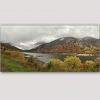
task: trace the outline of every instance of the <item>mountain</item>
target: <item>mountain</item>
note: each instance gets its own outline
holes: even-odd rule
[[[91,37],[84,37],[82,40],[83,44],[87,46],[91,46],[90,45],[97,47],[100,47],[100,39],[98,39]]]
[[[92,37],[84,37],[83,40],[96,40],[96,38]]]
[[[9,43],[5,43],[1,42],[1,44],[0,42],[1,48],[5,48],[13,50],[22,51],[22,50],[16,47]]]
[[[32,45],[32,47],[36,48],[40,46],[41,45],[45,44],[47,42],[41,41],[38,42]],[[26,50],[22,50],[25,52],[30,52],[32,50],[28,49]]]
[[[33,45],[39,46],[46,43],[47,42],[41,41],[38,42]]]
[[[88,47],[89,48],[95,48],[93,47],[100,49],[100,39],[98,39],[90,37],[85,37],[81,39],[82,38],[67,37],[62,37],[64,38],[60,38],[53,41],[52,42],[43,44],[37,47],[30,50],[28,51],[32,52],[36,52],[51,53],[58,53],[63,52],[61,53],[66,52],[77,52],[75,53],[79,52],[77,53],[82,53],[84,49],[84,48]]]

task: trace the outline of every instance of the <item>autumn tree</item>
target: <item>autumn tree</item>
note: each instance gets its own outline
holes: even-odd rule
[[[100,66],[100,57],[98,57],[95,59],[95,63]]]
[[[59,59],[52,59],[51,61],[50,59],[50,64],[51,62],[53,66],[58,67],[63,66],[64,63],[62,63],[64,62]]]
[[[73,56],[69,57],[66,57],[64,60],[64,62],[65,66],[73,69],[74,68],[78,68],[82,65],[81,61],[78,57],[74,57]]]
[[[53,59],[49,61],[47,65],[47,68],[48,66],[49,70],[54,71],[60,71],[64,70],[62,71],[66,70],[64,68],[64,62],[59,59]]]
[[[84,66],[86,69],[86,71],[95,71],[96,67],[96,63],[94,61],[90,60],[86,61]]]
[[[89,54],[91,54],[91,51],[89,47],[85,47],[84,49],[84,53]]]

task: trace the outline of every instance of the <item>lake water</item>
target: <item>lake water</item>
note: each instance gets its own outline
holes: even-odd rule
[[[46,63],[51,59],[55,59],[53,58],[57,59],[57,58],[61,60],[64,60],[65,57],[69,55],[65,53],[60,53],[62,54],[58,53],[60,54],[50,53],[34,53],[24,52],[25,57],[29,57],[32,56],[45,63]],[[97,56],[88,56],[90,55],[86,56],[78,55],[76,56],[79,57],[81,60],[83,62],[87,60],[95,60]]]

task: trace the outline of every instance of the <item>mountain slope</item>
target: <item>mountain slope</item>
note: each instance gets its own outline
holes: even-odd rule
[[[34,52],[39,52],[48,53],[53,52],[51,53],[57,52],[55,53],[60,52],[58,53],[63,52],[77,52],[75,53],[79,52],[77,53],[82,53],[84,48],[88,47],[89,48],[95,48],[93,47],[100,49],[100,39],[96,39],[91,37],[86,37],[82,39],[70,37],[62,37],[64,38],[60,38],[49,43],[46,43],[37,47],[37,48],[29,50],[29,51]]]
[[[1,44],[1,48],[5,48],[13,50],[22,51],[22,50],[14,46],[9,43],[2,43],[1,41],[0,46]]]

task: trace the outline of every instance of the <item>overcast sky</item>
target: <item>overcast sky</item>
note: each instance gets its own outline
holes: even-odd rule
[[[16,25],[12,25],[14,26],[8,25],[4,25],[6,26],[1,26],[1,36],[0,41],[7,42],[9,42],[18,47],[24,49],[30,49],[37,46],[35,44],[38,42],[49,42],[54,40],[58,38],[65,37],[74,37],[81,38],[89,36],[96,38],[99,38],[99,27],[95,25],[94,26],[90,25],[91,26],[87,25],[82,25],[84,26],[80,25],[81,26],[75,25],[76,26],[68,25],[39,25],[41,26],[37,25],[36,26],[34,25],[28,25],[30,26],[26,25],[25,26],[19,25],[20,26]]]

